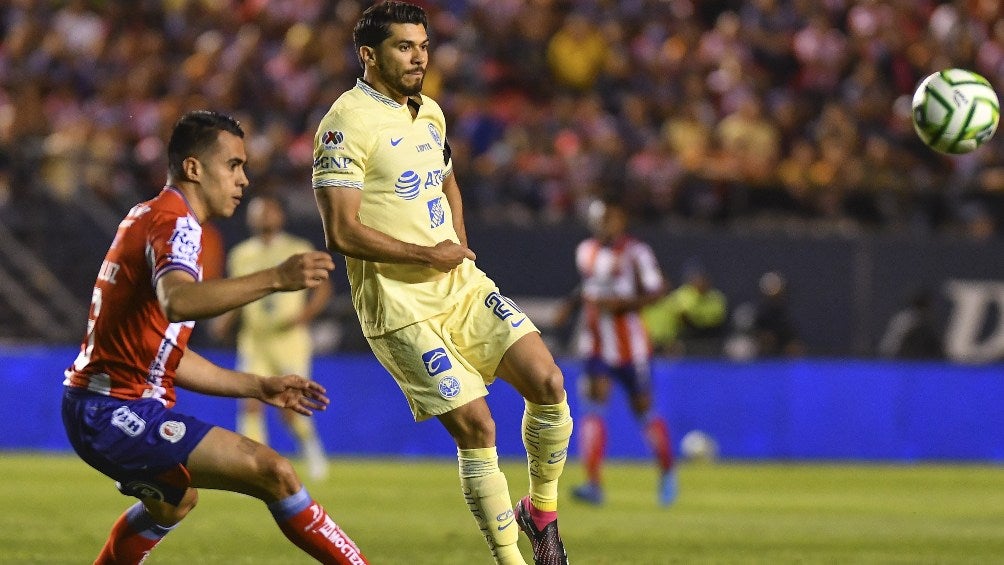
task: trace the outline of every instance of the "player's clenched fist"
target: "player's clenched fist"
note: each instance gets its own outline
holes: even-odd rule
[[[429,265],[434,268],[442,272],[448,272],[462,263],[464,259],[476,260],[476,254],[465,246],[449,240],[445,240],[440,242],[435,246],[430,249]]]
[[[293,255],[288,258],[276,268],[278,274],[276,286],[278,290],[287,291],[293,291],[315,287],[328,278],[329,274],[335,267],[334,261],[328,253],[323,251],[312,251]]]

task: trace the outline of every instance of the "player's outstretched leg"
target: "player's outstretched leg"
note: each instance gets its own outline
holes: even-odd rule
[[[101,552],[95,561],[94,565],[129,565],[141,563],[155,546],[170,532],[173,527],[166,527],[158,525],[147,511],[142,502],[136,502],[117,519]]]
[[[527,452],[530,481],[530,494],[522,499],[515,509],[517,522],[530,539],[533,547],[535,564],[540,565],[562,565],[568,562],[566,553],[558,531],[557,522],[557,504],[558,480],[563,471],[573,425],[566,397],[560,404],[539,405],[526,400],[522,424],[523,440]]]
[[[336,565],[358,565],[368,563],[357,546],[329,516],[324,508],[313,499],[303,485],[290,461],[268,447],[220,427],[213,427],[190,455],[188,465],[194,484],[216,489],[224,489],[249,495],[264,501],[280,529],[292,543],[321,563]]]
[[[664,506],[668,506],[675,502],[678,492],[677,478],[669,429],[665,420],[661,417],[650,412],[643,418],[645,435],[647,442],[655,455],[660,474],[658,495],[659,503]]]
[[[328,515],[324,508],[312,499],[305,488],[301,488],[297,493],[281,500],[268,504],[269,509],[280,528],[289,540],[321,563],[333,565],[363,565],[368,563],[358,547]]]
[[[462,489],[466,502],[487,542],[496,564],[501,565],[526,565],[518,548],[518,527],[515,523],[506,478],[499,468],[496,447],[472,449],[458,449],[459,470]]]

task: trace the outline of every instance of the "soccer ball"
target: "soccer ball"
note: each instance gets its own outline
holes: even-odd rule
[[[914,129],[925,144],[941,153],[958,154],[971,152],[991,138],[995,133],[999,120],[999,100],[988,80],[979,74],[963,69],[953,68],[931,74],[921,81],[914,93],[912,104]]]
[[[717,442],[710,436],[706,433],[700,430],[691,430],[682,437],[680,445],[680,453],[687,459],[692,461],[707,462],[713,461],[717,458],[718,450]]]

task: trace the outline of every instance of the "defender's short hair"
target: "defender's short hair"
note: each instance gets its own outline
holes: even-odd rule
[[[194,156],[199,157],[216,143],[220,131],[226,131],[243,139],[244,133],[237,120],[228,115],[208,110],[196,110],[187,113],[181,117],[175,125],[168,144],[168,165],[171,175],[175,177],[183,177],[183,163],[186,158]]]
[[[365,10],[353,31],[353,39],[357,53],[361,46],[376,47],[391,34],[389,30],[391,24],[418,24],[428,29],[428,21],[426,13],[420,6],[404,2],[394,1],[387,1],[376,4]]]

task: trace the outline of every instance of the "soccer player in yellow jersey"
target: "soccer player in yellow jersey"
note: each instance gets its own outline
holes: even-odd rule
[[[436,102],[420,93],[429,53],[426,12],[411,4],[389,1],[367,8],[354,30],[354,39],[364,75],[353,88],[340,96],[320,122],[315,141],[312,182],[329,249],[345,255],[353,303],[372,351],[401,387],[417,421],[436,416],[457,443],[460,480],[464,497],[498,564],[525,564],[517,546],[517,524],[530,538],[536,564],[563,564],[568,562],[557,528],[557,483],[564,467],[572,425],[562,374],[530,319],[474,264],[475,254],[468,248],[459,186],[453,172],[444,114]],[[530,492],[512,508],[507,482],[498,465],[495,423],[485,398],[488,385],[497,377],[511,384],[526,400],[521,431],[528,458]]]
[[[216,331],[225,335],[239,317],[240,324],[237,336],[238,370],[260,374],[298,374],[310,379],[312,356],[312,348],[309,324],[325,307],[332,294],[330,281],[325,280],[312,290],[292,293],[272,294],[222,316]],[[270,196],[258,196],[248,204],[247,221],[252,236],[234,247],[227,256],[227,267],[230,277],[238,277],[279,264],[289,255],[314,251],[313,245],[308,241],[285,232],[285,214],[280,201]],[[316,481],[325,478],[328,472],[326,456],[311,419],[301,416],[290,410],[282,410],[281,418],[294,437],[307,464],[309,476]],[[263,444],[268,444],[264,404],[253,399],[240,399],[237,432]]]

